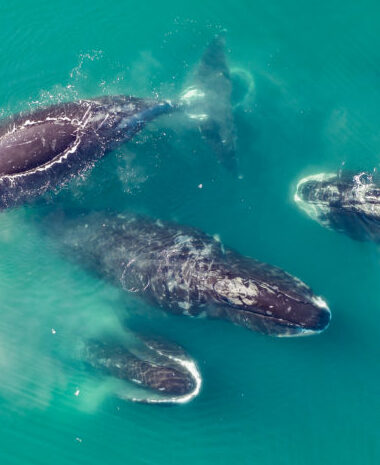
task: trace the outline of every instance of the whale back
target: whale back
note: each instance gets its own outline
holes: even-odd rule
[[[27,125],[17,131],[8,133],[0,138],[0,175],[10,175],[28,171],[49,162],[73,144],[76,138],[76,132],[77,128],[69,122],[59,120],[55,122],[51,121]]]
[[[110,96],[59,104],[16,115],[0,124],[0,208],[7,208],[28,202],[50,190],[60,188],[74,177],[91,169],[98,160],[119,144],[130,139],[150,121],[162,114],[170,112],[175,109],[170,103],[149,99],[144,99],[127,96]]]

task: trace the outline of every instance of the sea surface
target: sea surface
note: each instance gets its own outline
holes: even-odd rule
[[[196,122],[167,116],[157,120],[130,142],[103,159],[92,172],[35,205],[0,213],[0,464],[5,465],[141,464],[158,465],[214,464],[285,465],[380,464],[380,250],[374,244],[356,242],[344,235],[323,228],[296,208],[293,198],[296,181],[305,175],[347,167],[360,170],[380,167],[380,10],[378,1],[325,0],[315,3],[296,0],[146,1],[2,1],[0,5],[0,116],[64,101],[107,94],[123,94],[176,99],[213,36],[224,32],[234,88],[233,100],[240,179],[236,179],[221,166],[200,136]],[[143,213],[159,219],[192,225],[218,237],[241,253],[278,266],[301,278],[328,301],[333,317],[329,328],[319,336],[283,339],[267,337],[221,321],[171,316],[128,295],[64,259],[41,233],[34,219],[45,203]],[[148,330],[181,344],[196,359],[204,380],[200,396],[188,404],[169,407],[136,404],[115,397],[112,382],[88,372],[74,357],[79,339],[89,334],[118,326],[121,318],[128,325]]]

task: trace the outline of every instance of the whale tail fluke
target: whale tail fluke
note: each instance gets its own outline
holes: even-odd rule
[[[236,144],[236,136],[231,101],[232,88],[230,72],[227,63],[225,51],[225,38],[221,34],[214,38],[205,51],[197,68],[194,73],[192,83],[182,92],[181,102],[187,115],[192,119],[197,121],[202,136],[210,145],[221,163],[231,171],[237,173]]]

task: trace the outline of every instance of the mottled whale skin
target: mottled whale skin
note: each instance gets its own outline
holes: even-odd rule
[[[262,333],[278,336],[295,336],[319,333],[329,325],[330,312],[325,302],[314,294],[307,285],[278,268],[242,256],[233,250],[225,248],[219,241],[194,228],[156,221],[133,215],[115,215],[96,212],[69,218],[64,214],[49,221],[51,234],[61,243],[63,253],[129,292],[142,296],[148,301],[171,313],[192,316],[204,316],[223,319]]]
[[[372,173],[366,172],[353,173],[349,172],[341,172],[337,174],[331,173],[321,173],[303,178],[299,181],[294,198],[298,206],[305,211],[312,218],[325,227],[344,233],[357,240],[364,241],[368,240],[380,242],[380,179]]]
[[[136,397],[132,397],[131,400],[146,403],[185,403],[198,395],[201,389],[202,379],[196,364],[184,350],[178,345],[161,338],[157,338],[135,335],[135,343],[127,346],[121,342],[92,340],[86,342],[81,354],[84,361],[93,368],[107,375],[129,382],[154,394]]]
[[[8,208],[28,202],[50,190],[61,186],[72,178],[89,169],[103,156],[118,145],[130,139],[150,121],[160,115],[174,111],[177,108],[167,101],[146,100],[128,96],[112,96],[59,104],[27,114],[17,115],[4,122],[0,127],[0,208]]]

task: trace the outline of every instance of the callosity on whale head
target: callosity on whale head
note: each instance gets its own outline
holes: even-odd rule
[[[356,240],[380,240],[380,184],[374,173],[361,172],[357,173],[347,172],[342,172],[338,174],[322,173],[306,177],[299,181],[294,198],[298,206],[314,219],[324,226],[347,234]]]
[[[331,316],[330,311],[325,301],[320,297],[314,295],[310,288],[301,281],[276,267],[243,257],[232,251],[226,251],[227,263],[219,266],[219,270],[215,274],[214,282],[212,288],[212,298],[216,303],[210,307],[209,314],[216,317],[228,319],[238,324],[262,333],[280,337],[309,335],[319,333],[328,327]]]

